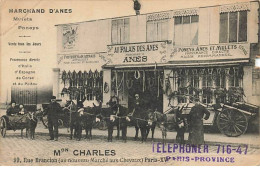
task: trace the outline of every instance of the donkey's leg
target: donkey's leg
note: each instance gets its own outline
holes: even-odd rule
[[[147,127],[146,130],[146,137],[147,139],[150,131],[150,127]]]
[[[91,141],[92,139],[92,127],[90,127],[89,131],[90,135],[89,133],[90,137],[89,137]]]
[[[155,125],[151,128],[152,134],[152,141],[154,141],[154,135],[155,129]]]
[[[117,137],[116,137],[119,141],[120,133],[120,128],[118,124],[117,127]]]
[[[28,128],[26,128],[26,138],[28,138]]]
[[[72,140],[73,130],[73,125],[70,125],[70,140]],[[75,134],[74,135],[75,137]]]
[[[110,124],[108,124],[108,142],[112,142],[112,138],[113,126]],[[112,127],[111,128],[111,126],[112,126]]]
[[[123,126],[125,127],[122,127],[122,138],[125,143],[127,139],[127,138],[126,134],[127,136],[127,126]]]
[[[135,126],[135,130],[136,132],[134,140],[138,140],[138,136],[139,128],[138,126]]]
[[[21,138],[23,138],[23,129],[21,129]]]

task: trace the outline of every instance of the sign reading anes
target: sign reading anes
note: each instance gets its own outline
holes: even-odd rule
[[[170,56],[170,60],[173,61],[183,61],[202,60],[206,60],[227,59],[248,59],[249,57],[250,47],[249,49],[249,44],[222,44],[218,45],[199,46],[189,47],[174,47],[170,50],[167,51],[169,51],[168,56]]]
[[[165,57],[166,59],[166,42],[155,42],[153,43],[146,43],[134,44],[120,45],[116,45],[108,46],[107,56],[111,59],[111,63],[108,64],[130,64],[151,63],[155,63],[166,62]]]

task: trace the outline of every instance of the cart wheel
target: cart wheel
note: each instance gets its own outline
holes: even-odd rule
[[[43,124],[47,129],[48,127],[48,121],[47,116],[43,116],[41,119]]]
[[[101,120],[98,125],[98,129],[102,130],[106,130],[107,128],[107,124],[105,120]]]
[[[6,134],[7,126],[6,120],[3,116],[0,120],[1,124],[0,122],[1,132],[1,134],[3,138],[4,138]]]
[[[244,134],[247,129],[248,123],[247,119],[244,113],[234,109],[225,109],[218,115],[217,120],[218,129],[219,129],[221,133],[225,134],[227,136],[232,137],[236,137],[241,135]]]

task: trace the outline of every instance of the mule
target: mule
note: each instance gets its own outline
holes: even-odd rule
[[[127,115],[128,115],[128,109],[118,104],[112,107],[104,108],[102,108],[101,113],[101,118],[102,118],[106,121],[108,130],[108,135],[107,140],[108,142],[112,142],[113,135],[113,131],[115,126],[117,127],[117,137],[119,140],[120,131],[122,131],[122,138],[125,143],[127,139],[127,126],[130,119],[129,118]]]
[[[136,133],[135,136],[134,140],[137,140],[138,138],[138,132],[140,128],[141,134],[141,142],[142,142],[146,141],[148,133],[149,128],[148,123],[148,114],[145,110],[141,110],[137,112],[134,111],[130,116],[131,118],[131,124],[135,126]]]
[[[94,125],[96,118],[100,113],[101,111],[101,107],[102,105],[101,102],[99,106],[97,106],[94,104],[93,103],[94,107],[88,107],[84,108],[84,111],[82,117],[81,115],[81,119],[83,123],[83,128],[84,128],[86,133],[85,138],[86,139],[87,139],[91,140],[92,138],[92,129]]]
[[[40,114],[42,112],[35,111],[37,112],[28,112],[27,115],[28,120],[27,121],[26,133],[26,137],[30,136],[29,137],[29,139],[30,139],[34,140],[35,138],[35,130],[37,126],[38,120],[38,118],[37,118]]]
[[[167,129],[172,130],[170,129],[174,129],[177,131],[176,140],[179,143],[183,144],[184,142],[184,134],[186,130],[186,125],[184,122],[184,118],[181,116],[183,107],[182,108],[176,107],[177,108],[172,107],[165,113],[163,113],[156,111],[153,112],[151,111],[148,112],[148,125],[152,126],[156,125],[161,129],[162,133],[163,144],[165,142],[167,135]],[[152,130],[152,139],[153,141],[154,130]]]

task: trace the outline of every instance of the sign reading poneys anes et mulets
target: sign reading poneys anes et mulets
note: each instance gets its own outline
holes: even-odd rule
[[[169,60],[172,61],[182,61],[203,60],[217,60],[222,59],[220,60],[231,59],[249,59],[250,53],[250,48],[248,43],[234,44],[229,44],[231,43],[227,44],[214,45],[200,46],[193,46],[181,47],[173,46],[173,48],[169,49],[168,52],[168,56],[170,56]]]
[[[162,63],[168,61],[166,60],[167,50],[167,46],[166,42],[155,42],[151,43],[139,43],[135,44],[115,45],[110,45],[106,48],[108,48],[107,53],[107,57],[112,61],[108,64],[118,65],[117,64],[121,65],[136,64],[141,64],[139,63],[145,64]]]

